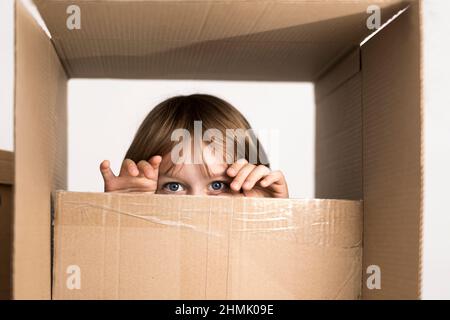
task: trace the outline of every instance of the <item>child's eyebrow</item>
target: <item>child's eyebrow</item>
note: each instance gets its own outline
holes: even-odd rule
[[[221,179],[226,180],[230,180],[230,178],[226,173],[226,171],[228,167],[223,168],[220,172],[214,173],[210,169],[207,165],[203,165],[202,167],[202,171],[204,175],[208,176],[209,179],[214,180]],[[180,178],[179,172],[180,173],[182,168],[177,166],[172,166],[163,171],[161,169],[160,172],[160,177],[168,178],[172,178],[176,179],[183,180],[181,176]]]
[[[167,172],[165,173],[160,173],[159,178],[172,179],[178,180],[176,181],[179,182],[185,183],[184,179],[175,173],[176,174],[172,174]],[[220,173],[216,174],[208,175],[210,181],[221,180],[225,181],[229,181],[232,179],[224,173]]]

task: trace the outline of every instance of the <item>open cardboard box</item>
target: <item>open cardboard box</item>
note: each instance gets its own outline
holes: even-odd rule
[[[363,259],[361,277],[350,282],[361,291],[362,299],[381,299],[419,298],[421,290],[422,138],[421,33],[420,1],[383,0],[357,1],[240,1],[201,0],[193,1],[127,1],[35,0],[36,5],[51,35],[51,40],[32,17],[20,1],[16,2],[15,158],[12,282],[13,298],[52,298],[51,191],[66,189],[67,165],[67,81],[72,78],[195,79],[290,81],[310,81],[315,83],[316,105],[316,197],[324,199],[364,200],[363,243]],[[78,194],[58,193],[55,226],[55,252],[64,258],[67,251],[76,252],[69,239],[96,234],[85,231],[87,227],[111,226],[104,235],[116,240],[117,222],[136,224],[135,220],[111,218],[104,212],[97,216],[94,209],[84,212],[92,218],[69,218],[70,206],[79,203],[107,203],[110,208],[126,208],[129,214],[134,200],[151,209],[154,214],[175,214],[182,211],[190,217],[197,217],[198,223],[213,222],[220,225],[236,207],[247,205],[252,215],[269,206],[279,209],[306,206],[295,215],[304,216],[320,205],[342,207],[348,202],[254,199],[225,199],[185,198],[173,199],[176,209],[155,210],[152,202],[166,208],[160,196],[145,198],[134,195]],[[370,39],[365,39],[371,34],[366,25],[368,5],[380,6],[383,23],[394,18]],[[251,279],[247,270],[240,275],[221,279],[211,287],[205,285],[190,295],[188,286],[180,297],[198,297],[198,290],[223,292],[223,285]],[[66,28],[67,7],[74,4],[81,8],[82,26],[79,31]],[[369,290],[365,284],[367,266],[376,265],[381,269],[381,290]],[[204,242],[193,233],[185,234],[182,228],[171,236],[178,239],[177,255],[183,254],[183,236],[204,248]],[[312,251],[321,262],[329,261],[330,246],[319,245]],[[211,261],[218,262],[224,248],[221,241],[208,240],[215,249]],[[357,220],[344,220],[343,226],[352,228],[345,236],[358,235]],[[183,267],[192,267],[198,262],[186,258],[175,276],[181,277]],[[96,297],[115,297],[104,283]],[[258,297],[241,288],[230,297]],[[322,283],[312,282],[309,288],[313,291],[326,286]],[[204,212],[218,214],[217,219],[205,220]],[[210,267],[213,276],[220,274],[222,266]],[[350,214],[340,215],[348,218],[358,211],[356,200]],[[284,278],[281,284],[296,283],[297,278]],[[65,232],[65,242],[58,241],[58,232]],[[357,238],[339,238],[347,245]],[[319,292],[315,297],[334,297]],[[55,277],[55,295],[60,287]],[[256,275],[264,276],[263,270],[255,270]],[[193,215],[195,207],[204,213]],[[349,298],[356,296],[354,292],[343,296]],[[60,271],[55,257],[56,275]],[[141,235],[127,231],[130,237]],[[99,256],[89,256],[93,262]],[[252,243],[261,251],[257,241]],[[262,285],[253,288],[264,290]]]

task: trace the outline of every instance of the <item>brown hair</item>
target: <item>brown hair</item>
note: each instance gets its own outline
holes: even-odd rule
[[[172,148],[178,143],[171,140],[172,133],[177,129],[187,129],[191,135],[194,134],[194,121],[201,121],[203,132],[209,129],[218,129],[225,137],[227,129],[235,130],[242,129],[246,131],[245,144],[245,154],[237,154],[232,155],[235,160],[243,158],[250,162],[249,155],[251,149],[257,157],[255,165],[263,164],[269,166],[267,155],[255,135],[252,134],[250,125],[243,115],[234,107],[229,103],[221,99],[211,95],[201,94],[195,94],[187,96],[178,96],[167,99],[156,106],[146,117],[139,128],[126,154],[126,158],[138,162],[142,160],[148,160],[153,156],[158,155],[163,156],[171,152]],[[234,142],[235,150],[239,150],[236,146],[238,142],[235,138]]]

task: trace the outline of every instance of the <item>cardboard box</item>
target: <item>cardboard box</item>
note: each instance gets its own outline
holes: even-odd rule
[[[12,277],[11,266],[12,242],[12,221],[13,209],[12,205],[13,201],[12,185],[14,180],[14,158],[13,153],[0,150],[0,300],[10,299],[12,291],[11,288]]]
[[[331,200],[287,200],[217,197],[172,196],[137,194],[105,194],[57,192],[54,231],[53,299],[359,299],[361,292],[362,242],[362,203],[357,201]]]
[[[66,109],[67,81],[71,78],[184,79],[259,80],[276,81],[310,81],[315,83],[316,101],[316,198],[364,200],[362,299],[414,299],[421,296],[422,197],[423,193],[422,126],[421,2],[413,0],[303,1],[212,1],[122,1],[40,0],[35,2],[51,35],[50,40],[19,0],[16,6],[15,149],[13,297],[51,299],[51,238],[50,195],[53,190],[66,190],[67,146],[67,116]],[[366,25],[368,5],[379,5],[383,22],[391,21],[375,34]],[[381,289],[369,290],[365,283],[369,266],[378,266],[381,271]],[[67,29],[68,5],[77,5],[81,11],[81,29]],[[204,199],[179,199],[180,210],[190,201],[194,202],[190,208],[204,208]]]

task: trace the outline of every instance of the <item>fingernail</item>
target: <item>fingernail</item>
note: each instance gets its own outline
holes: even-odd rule
[[[243,188],[247,189],[251,187],[251,184],[249,182],[245,182],[247,183],[244,183]]]
[[[235,174],[235,170],[233,169],[228,169],[228,174],[230,175],[234,175]]]
[[[239,184],[237,183],[232,183],[231,186],[233,189],[238,190],[239,188]]]

